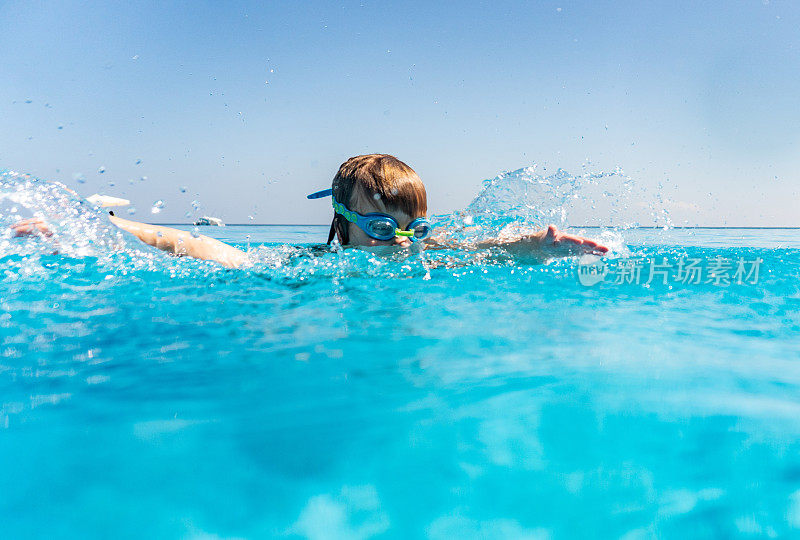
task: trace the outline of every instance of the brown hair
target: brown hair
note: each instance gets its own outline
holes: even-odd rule
[[[363,196],[380,198],[386,208],[395,208],[413,217],[422,216],[427,213],[427,198],[425,188],[417,173],[409,166],[393,156],[385,154],[369,154],[350,158],[341,165],[332,183],[333,196],[339,202],[350,208],[359,193]],[[348,221],[341,215],[335,213],[327,243],[330,243],[338,230],[344,245],[349,242]]]

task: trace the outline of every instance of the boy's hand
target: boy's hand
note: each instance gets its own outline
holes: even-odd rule
[[[52,233],[49,229],[46,222],[40,218],[30,218],[17,222],[9,227],[14,231],[14,237],[32,236],[36,234],[39,234],[45,237],[51,237]]]
[[[555,254],[574,255],[591,254],[598,255],[602,255],[608,252],[609,248],[600,244],[593,240],[584,237],[568,234],[558,230],[554,225],[549,225],[547,229],[540,232],[541,236],[541,248],[547,251],[551,251]]]
[[[491,244],[505,249],[513,253],[522,255],[539,254],[549,257],[562,257],[587,254],[602,255],[609,251],[608,248],[591,239],[565,233],[559,230],[553,225],[549,225],[548,228],[532,234],[524,235],[513,240],[493,240]]]

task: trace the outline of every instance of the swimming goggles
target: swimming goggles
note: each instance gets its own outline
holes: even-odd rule
[[[343,216],[348,221],[355,224],[369,236],[377,240],[388,241],[398,236],[407,237],[413,241],[425,239],[431,233],[431,224],[426,218],[422,217],[413,220],[405,231],[392,216],[381,213],[371,213],[363,215],[350,210],[344,205],[336,200],[332,193],[332,189],[326,189],[308,195],[307,199],[316,199],[331,196],[333,208],[336,213]]]

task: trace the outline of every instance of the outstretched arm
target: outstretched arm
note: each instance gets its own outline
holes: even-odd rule
[[[540,255],[546,257],[563,257],[587,254],[604,255],[609,249],[593,240],[575,235],[571,235],[559,230],[553,225],[549,225],[546,229],[530,234],[508,239],[493,239],[477,244],[483,248],[496,246],[518,255]]]
[[[134,235],[142,241],[150,245],[179,256],[189,256],[200,259],[215,261],[229,268],[236,268],[245,263],[247,259],[246,254],[240,250],[212,238],[202,235],[195,237],[189,233],[168,227],[153,225],[127,220],[113,216],[108,217],[118,227]],[[40,218],[31,218],[19,222],[11,226],[15,236],[22,236],[41,235],[48,238],[53,236],[45,221]]]
[[[446,241],[438,241],[435,237],[426,241],[428,247],[433,249],[456,248],[475,248],[484,249],[494,247],[499,247],[515,255],[534,256],[546,258],[590,254],[602,255],[608,252],[608,248],[593,240],[575,235],[571,235],[559,230],[553,225],[549,225],[547,228],[531,234],[525,234],[507,238],[496,238],[482,241],[470,246],[464,245],[453,245]]]
[[[246,254],[241,250],[212,238],[202,235],[196,237],[187,232],[168,227],[153,225],[127,220],[114,216],[110,216],[110,220],[118,227],[134,235],[142,241],[160,249],[179,256],[188,256],[199,259],[215,261],[229,268],[236,268],[245,263],[247,259]]]

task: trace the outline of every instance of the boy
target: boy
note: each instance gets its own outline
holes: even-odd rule
[[[545,230],[512,238],[486,240],[474,245],[453,244],[430,237],[431,225],[427,218],[427,197],[423,183],[413,169],[393,156],[382,154],[370,154],[351,158],[342,164],[333,180],[332,187],[307,196],[313,199],[332,196],[334,214],[328,238],[329,245],[335,236],[341,246],[393,246],[408,248],[417,241],[424,248],[478,248],[499,247],[517,254],[528,254],[544,257],[565,256],[589,253],[603,255],[609,249],[592,240],[563,233],[551,225]],[[248,260],[245,252],[206,236],[194,236],[187,232],[171,228],[141,223],[110,216],[113,223],[148,244],[177,255],[215,261],[227,267],[234,268],[244,265]],[[49,230],[42,220],[34,218],[12,225],[17,237],[38,232],[49,236]]]

